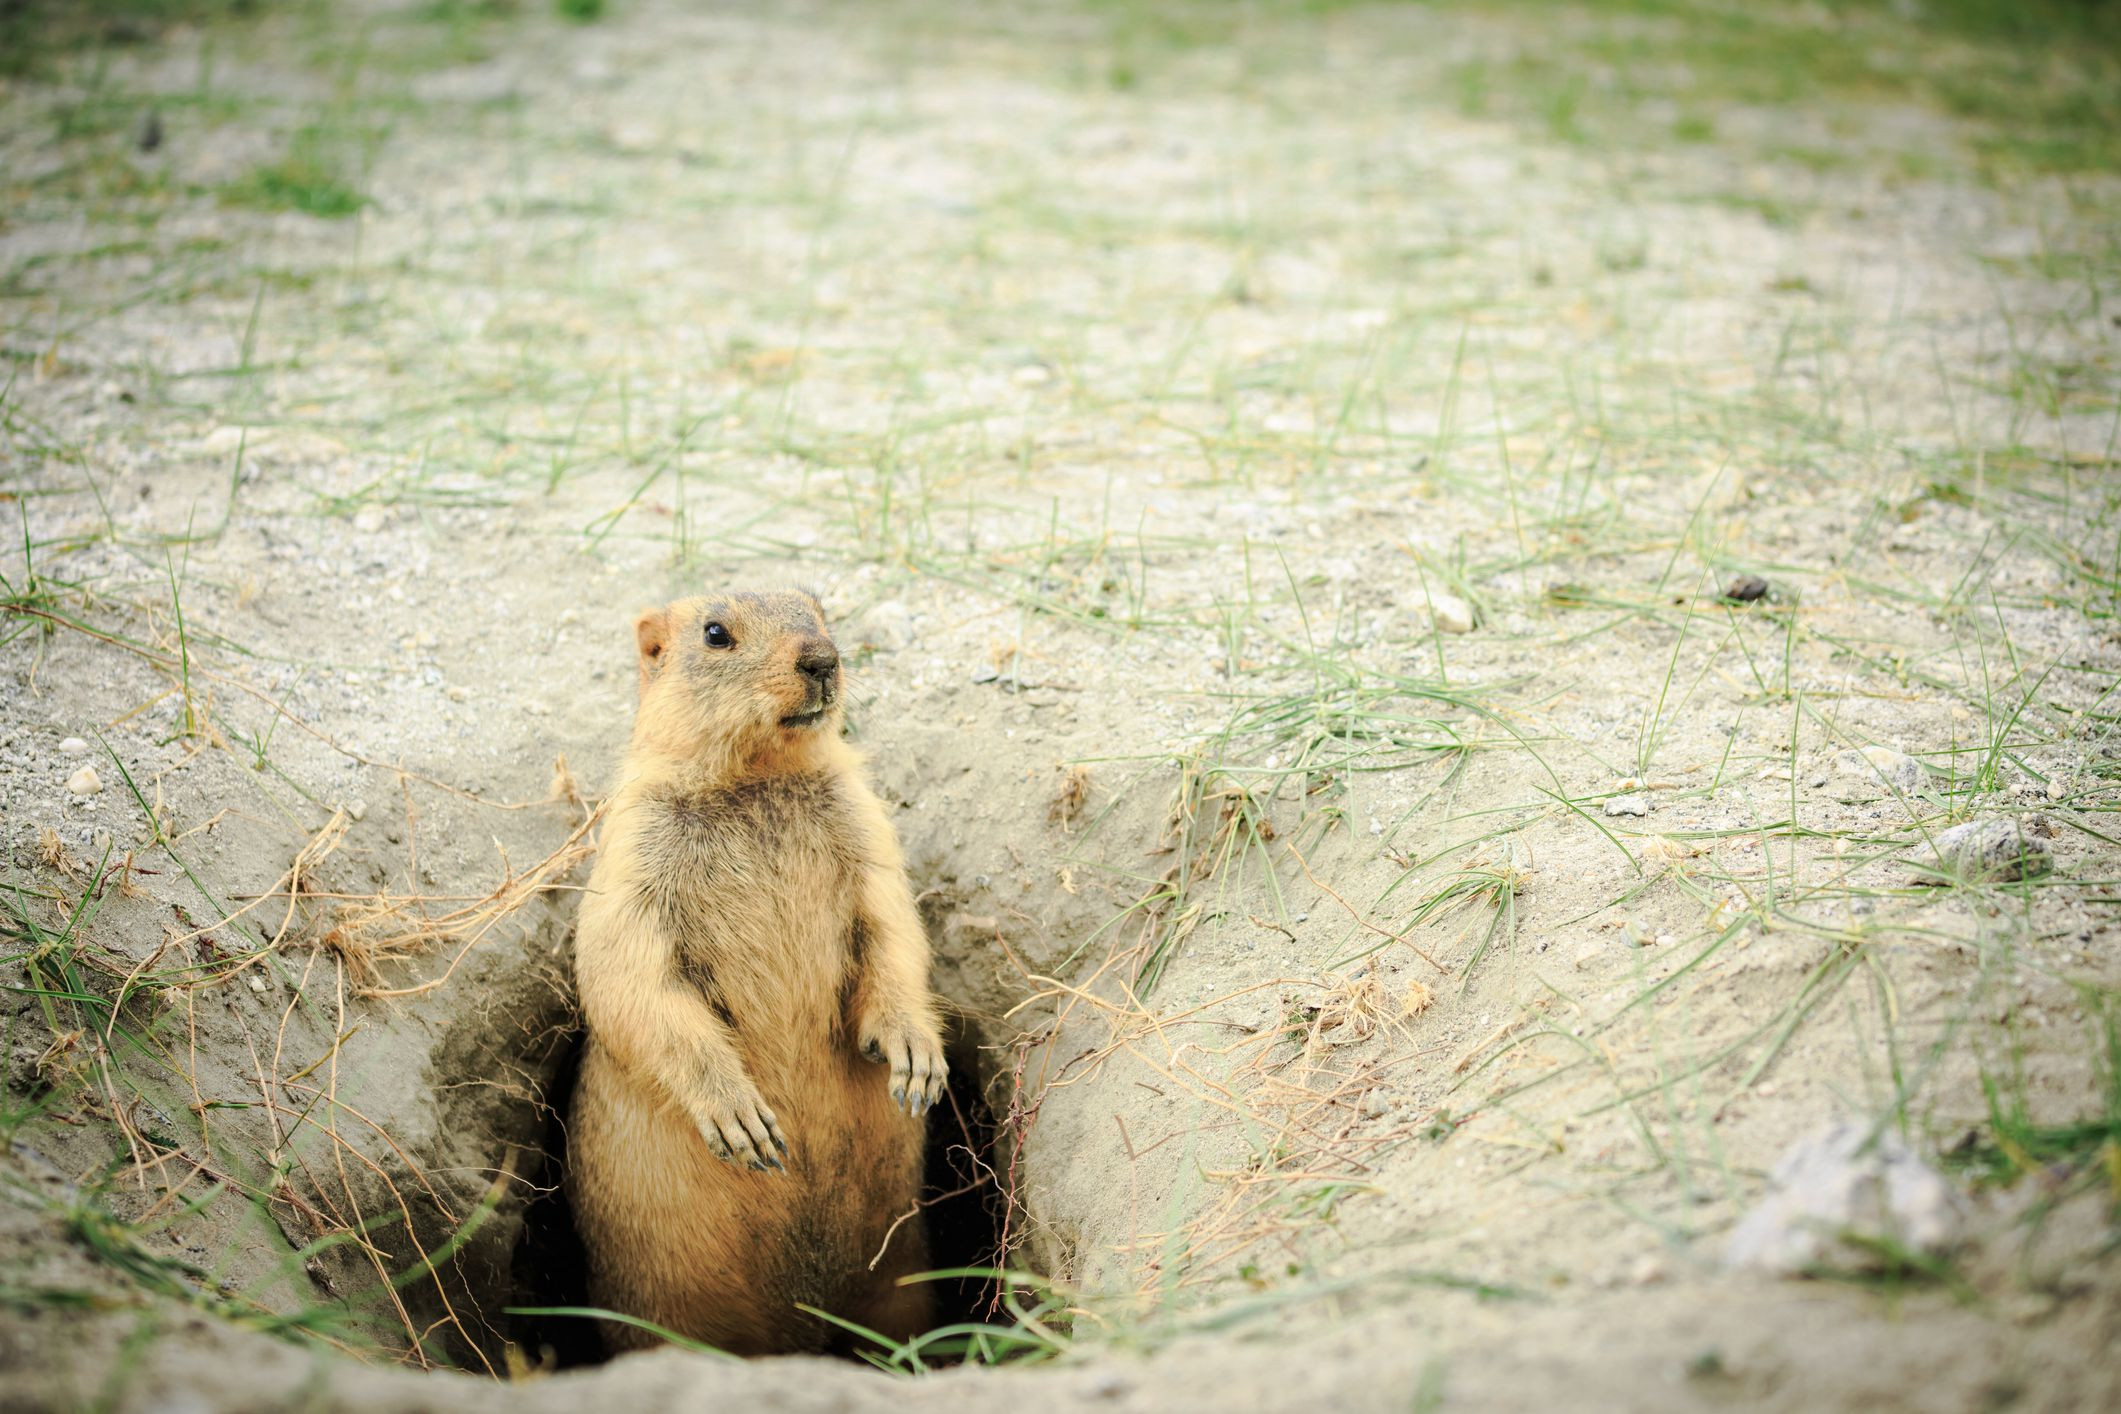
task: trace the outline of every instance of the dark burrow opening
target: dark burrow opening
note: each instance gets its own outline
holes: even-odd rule
[[[1000,1128],[983,1094],[980,1053],[974,1037],[959,1023],[945,1039],[951,1071],[946,1098],[928,1116],[920,1219],[927,1230],[930,1270],[992,1270],[1003,1265],[1004,1199],[998,1187]],[[569,1036],[547,1098],[545,1142],[530,1177],[532,1196],[513,1258],[511,1309],[547,1310],[588,1307],[586,1256],[564,1193],[566,1128],[581,1050],[581,1031]],[[577,1316],[510,1314],[501,1328],[532,1366],[565,1370],[602,1363],[607,1357],[593,1320]],[[994,1282],[982,1276],[935,1280],[935,1326],[993,1320]]]

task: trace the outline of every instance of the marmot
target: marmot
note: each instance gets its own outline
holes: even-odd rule
[[[923,1115],[941,1096],[946,1070],[928,978],[929,950],[884,807],[863,780],[861,756],[840,737],[841,661],[813,596],[786,592],[684,599],[638,616],[639,709],[579,922],[575,965],[587,1036],[569,1128],[567,1189],[588,1259],[591,1300],[738,1355],[820,1350],[839,1344],[837,1329],[796,1308],[802,1302],[900,1340],[928,1328],[928,1290],[896,1280],[925,1266],[925,1243],[913,1211],[922,1175]],[[657,1343],[640,1328],[602,1322],[613,1351]]]

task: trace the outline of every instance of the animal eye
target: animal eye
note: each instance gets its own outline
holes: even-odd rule
[[[728,629],[721,622],[711,621],[705,625],[705,642],[710,648],[725,649],[734,647],[735,641]]]

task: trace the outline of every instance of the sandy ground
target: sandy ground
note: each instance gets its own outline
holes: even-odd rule
[[[6,385],[0,788],[9,876],[0,1406],[720,1407],[1385,1408],[1469,1407],[2092,1408],[2121,1400],[2112,1214],[2121,1018],[2115,924],[2117,478],[2111,177],[1977,179],[1948,119],[1892,106],[1730,111],[1712,144],[1588,142],[1472,109],[1465,78],[1594,27],[1393,7],[1164,29],[1126,11],[624,5],[597,25],[355,7],[175,32],[0,100]],[[966,1050],[1005,1133],[981,1188],[1023,1267],[1062,1284],[1064,1359],[894,1382],[855,1366],[662,1354],[546,1375],[503,1309],[538,1291],[522,1235],[569,1046],[568,919],[631,707],[631,612],[703,586],[812,584],[855,665],[851,726],[897,816]],[[1809,1280],[1725,1265],[1728,1236],[1787,1146],[1843,1118],[1900,1138],[1950,1184],[1953,1242],[1933,1257],[1833,1248]],[[1982,819],[2036,831],[2054,867],[2029,883],[1937,877],[1937,834]],[[1826,145],[1846,161],[1796,161],[1770,139]]]

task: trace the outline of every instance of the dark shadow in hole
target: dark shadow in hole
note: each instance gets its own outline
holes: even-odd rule
[[[579,1027],[562,1040],[559,1064],[546,1100],[546,1127],[542,1154],[531,1176],[533,1196],[526,1208],[523,1231],[513,1258],[513,1306],[534,1308],[575,1307],[587,1305],[587,1264],[562,1183],[566,1159],[566,1124],[579,1067],[583,1034]],[[507,1316],[508,1338],[537,1366],[564,1369],[600,1363],[607,1357],[594,1323],[581,1317]]]
[[[922,1202],[932,1269],[976,1268],[993,1269],[1001,1265],[1002,1205],[994,1163],[997,1156],[998,1125],[986,1101],[980,1081],[980,1055],[974,1038],[959,1024],[946,1040],[950,1074],[946,1096],[928,1120]],[[989,1320],[995,1283],[983,1277],[934,1281],[936,1326]]]
[[[974,1039],[960,1027],[949,1036],[946,1047],[951,1069],[947,1095],[928,1118],[921,1215],[927,1231],[931,1269],[993,1268],[1000,1264],[1001,1201],[993,1166],[998,1127],[981,1091],[979,1053]],[[544,1150],[531,1176],[533,1191],[512,1265],[513,1306],[535,1308],[587,1306],[587,1260],[562,1184],[566,1158],[566,1125],[578,1071],[582,1037],[578,1030],[562,1042],[563,1052],[548,1098]],[[583,1317],[507,1316],[507,1336],[536,1366],[565,1369],[602,1363],[607,1357],[594,1322]],[[994,1284],[985,1278],[961,1278],[934,1282],[936,1326],[989,1319]]]

